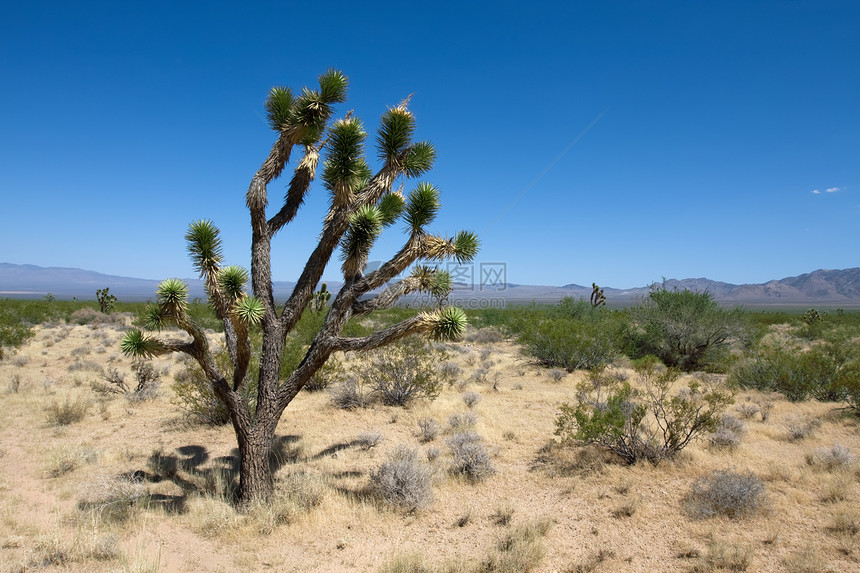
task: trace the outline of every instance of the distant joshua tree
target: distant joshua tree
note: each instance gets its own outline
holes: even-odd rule
[[[191,335],[190,342],[165,341],[136,329],[129,331],[122,341],[123,352],[137,358],[176,352],[186,353],[198,362],[217,396],[227,406],[238,442],[240,457],[240,506],[271,494],[274,482],[268,459],[275,431],[284,409],[334,352],[367,350],[381,347],[413,333],[422,333],[438,339],[454,339],[462,335],[467,319],[462,309],[445,306],[420,314],[363,337],[344,337],[341,333],[348,320],[393,305],[399,297],[412,292],[438,292],[441,272],[418,264],[409,275],[366,301],[359,298],[386,283],[418,261],[472,261],[480,245],[475,234],[464,231],[447,238],[425,231],[439,210],[439,189],[428,183],[418,183],[406,197],[402,196],[403,181],[429,172],[436,156],[430,142],[412,142],[416,122],[405,101],[382,115],[375,142],[380,168],[373,173],[363,154],[366,135],[361,121],[349,114],[329,125],[335,103],[345,102],[348,80],[342,72],[330,70],[319,77],[319,90],[304,88],[298,96],[283,86],[271,89],[266,102],[268,121],[278,136],[265,161],[253,177],[246,195],[252,228],[250,278],[253,295],[243,291],[250,274],[240,266],[223,266],[220,232],[210,220],[192,222],[185,237],[194,266],[204,280],[209,302],[224,325],[224,336],[232,368],[219,370],[202,328],[187,314],[188,285],[177,279],[167,279],[158,286],[156,303],[147,312],[147,328],[154,331],[173,324]],[[274,302],[271,274],[272,238],[295,217],[316,175],[321,152],[326,154],[321,178],[329,194],[329,207],[318,243],[308,259],[289,299],[281,306]],[[314,290],[334,252],[339,246],[344,285],[333,299],[321,327],[296,369],[282,373],[281,369],[286,339],[314,298]],[[400,219],[405,223],[407,238],[404,246],[377,270],[365,273],[369,251],[380,232]],[[295,166],[282,207],[271,216],[267,216],[267,186],[282,174],[296,146],[304,152]],[[250,330],[258,325],[262,333],[255,409],[243,390],[252,357]]]

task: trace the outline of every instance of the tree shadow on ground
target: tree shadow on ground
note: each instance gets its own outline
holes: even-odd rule
[[[151,506],[160,507],[169,514],[184,514],[187,510],[187,502],[192,496],[201,494],[236,502],[239,483],[239,448],[233,448],[229,455],[212,458],[207,448],[201,445],[185,445],[177,448],[168,454],[158,449],[147,458],[146,469],[126,473],[122,477],[144,483],[157,484],[167,481],[178,487],[181,493],[176,494],[154,493],[147,496]],[[314,461],[337,455],[341,451],[360,446],[361,442],[357,440],[336,443],[311,456],[303,456],[303,450],[298,443],[302,437],[297,435],[275,436],[269,457],[269,463],[273,474],[285,466],[304,461]],[[336,479],[346,479],[360,477],[364,473],[357,471],[340,471],[331,476]],[[336,486],[337,491],[355,496],[357,492]]]

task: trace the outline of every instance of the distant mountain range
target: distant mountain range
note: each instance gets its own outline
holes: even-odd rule
[[[686,289],[710,292],[720,304],[735,305],[739,304],[753,307],[823,305],[848,308],[860,308],[860,267],[841,270],[818,270],[798,276],[769,281],[765,283],[736,285],[702,278],[665,281],[665,286],[670,289]],[[76,268],[45,267],[0,263],[0,297],[23,298],[40,298],[49,293],[60,299],[94,300],[98,289],[109,287],[112,294],[125,301],[138,301],[153,298],[159,281],[109,275]],[[588,298],[592,288],[571,283],[560,287],[503,283],[479,286],[457,283],[448,300],[466,308],[481,308],[497,305],[537,302],[555,302],[567,296]],[[603,287],[609,306],[630,304],[647,295],[649,286],[632,289],[618,289]],[[283,300],[290,295],[296,283],[287,281],[275,281],[274,286],[275,298]],[[189,286],[191,297],[204,297],[203,282],[198,279],[185,279]],[[337,292],[343,283],[331,281],[327,285],[330,291]],[[420,297],[414,296],[402,299],[407,304],[420,303]]]

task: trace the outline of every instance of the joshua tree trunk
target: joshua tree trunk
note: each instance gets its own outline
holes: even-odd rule
[[[448,239],[426,233],[439,208],[439,191],[433,186],[422,182],[404,198],[402,181],[428,172],[436,156],[429,142],[413,142],[414,119],[405,101],[383,114],[376,140],[381,166],[374,175],[364,157],[365,134],[361,122],[350,114],[329,126],[333,104],[345,101],[347,79],[342,73],[331,70],[319,77],[320,90],[303,89],[297,98],[286,88],[272,88],[266,103],[270,126],[279,134],[264,162],[252,178],[246,196],[252,230],[250,274],[239,266],[222,266],[220,231],[208,220],[191,223],[186,238],[193,264],[205,282],[209,302],[224,325],[224,337],[233,372],[222,372],[217,369],[204,332],[186,313],[188,286],[174,278],[160,284],[157,304],[147,310],[147,328],[159,330],[166,325],[177,326],[191,336],[191,341],[167,343],[137,330],[128,332],[121,345],[126,354],[143,357],[179,351],[194,357],[230,413],[240,451],[240,504],[270,496],[274,483],[269,457],[277,426],[284,409],[333,352],[374,349],[416,332],[444,339],[458,338],[465,326],[465,312],[456,308],[441,306],[359,339],[343,337],[341,333],[350,318],[392,306],[401,295],[418,291],[440,296],[450,291],[451,277],[445,272],[417,264],[409,275],[370,299],[359,302],[362,297],[383,286],[418,261],[472,260],[479,249],[476,235],[463,231]],[[319,242],[309,257],[289,299],[279,308],[272,295],[271,242],[278,231],[294,219],[315,177],[322,150],[327,154],[322,179],[331,199]],[[314,292],[332,256],[340,246],[344,287],[335,295],[323,324],[293,372],[280,372],[286,339],[314,299]],[[404,246],[376,271],[365,272],[369,250],[384,228],[400,220],[405,221],[408,238]],[[268,185],[282,174],[296,145],[302,147],[303,155],[296,165],[281,209],[267,219]],[[255,410],[242,393],[252,359],[251,334],[256,328],[262,332]],[[250,278],[253,295],[244,292]]]

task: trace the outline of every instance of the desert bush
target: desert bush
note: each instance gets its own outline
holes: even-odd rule
[[[558,383],[566,376],[567,372],[562,369],[554,368],[549,370],[548,374],[552,381]]]
[[[502,342],[504,338],[503,334],[497,329],[493,327],[484,327],[466,335],[464,339],[469,342],[473,342],[481,344],[494,343]]]
[[[199,365],[189,358],[183,358],[184,367],[176,374],[173,386],[174,396],[174,403],[187,413],[192,421],[209,425],[223,425],[230,422],[229,412],[221,400],[216,396],[211,383],[207,379]],[[259,362],[256,358],[248,369],[241,391],[252,406],[256,403],[257,375]],[[226,350],[220,350],[212,354],[218,368],[228,379],[232,379],[232,365]]]
[[[737,340],[744,341],[748,338],[747,320],[740,309],[730,310],[722,309],[707,292],[669,290],[664,287],[654,287],[644,301],[629,311],[632,322],[625,333],[628,354],[633,358],[651,354],[659,357],[667,366],[676,367],[688,372],[704,368],[710,370],[723,370],[731,343]]]
[[[391,405],[406,406],[415,399],[422,396],[432,400],[436,398],[446,382],[451,381],[444,377],[437,365],[446,357],[441,351],[433,349],[426,340],[418,337],[409,337],[374,352],[368,363],[359,370],[358,377],[362,379],[363,384],[372,389],[380,398],[384,404]]]
[[[472,408],[478,404],[481,400],[481,396],[478,392],[468,391],[463,394],[462,397],[463,401],[468,408]]]
[[[737,363],[730,372],[730,382],[746,388],[779,392],[792,401],[802,401],[811,397],[823,401],[850,401],[853,385],[859,388],[860,362],[855,356],[856,351],[851,345],[838,342],[816,344],[807,350],[795,343],[765,343],[759,344],[758,349],[745,359]]]
[[[472,431],[468,433],[457,433],[447,439],[446,443],[451,453],[452,459],[450,468],[452,473],[463,475],[471,481],[479,482],[484,480],[496,472],[489,453],[484,445],[482,437]]]
[[[542,519],[525,524],[507,532],[499,543],[495,551],[490,554],[482,563],[479,569],[480,573],[524,573],[534,570],[540,563],[545,553],[542,540],[553,523],[547,519]]]
[[[764,503],[766,494],[764,485],[760,479],[751,473],[741,474],[730,471],[714,471],[709,475],[699,479],[695,482],[683,501],[686,512],[693,518],[702,519],[720,515],[732,518],[739,518],[757,509]]]
[[[456,363],[452,361],[444,361],[440,367],[440,372],[442,376],[448,380],[452,381],[456,381],[460,377],[462,373],[462,368]]]
[[[160,374],[149,361],[138,360],[132,362],[131,369],[135,376],[136,385],[130,386],[126,381],[124,375],[115,368],[109,367],[102,373],[103,381],[93,381],[90,385],[93,391],[100,394],[118,394],[123,395],[131,401],[141,401],[156,398],[158,391]]]
[[[357,377],[351,376],[334,385],[329,388],[329,397],[333,406],[339,409],[350,410],[367,407],[371,402],[371,397],[364,387],[361,380]]]
[[[816,429],[820,426],[821,422],[817,419],[800,415],[794,415],[786,418],[787,435],[788,441],[797,441],[805,439],[812,436]]]
[[[608,449],[630,464],[645,458],[655,465],[664,459],[673,457],[697,437],[716,429],[720,415],[732,400],[732,395],[713,380],[691,380],[687,386],[675,389],[680,372],[674,369],[661,369],[652,360],[638,364],[639,380],[644,390],[635,389],[626,381],[622,381],[601,368],[592,370],[588,379],[577,386],[578,400],[576,407],[564,402],[556,421],[556,434],[563,443],[572,442],[595,444]]]
[[[710,445],[716,448],[733,449],[739,445],[743,435],[746,431],[746,426],[737,418],[727,414],[721,416],[720,421],[716,429],[708,438]]]
[[[455,433],[469,430],[475,426],[477,422],[477,415],[471,412],[459,412],[451,415],[448,420],[451,431]]]
[[[578,369],[589,369],[612,362],[619,353],[618,345],[620,326],[609,309],[600,308],[587,311],[581,318],[575,319],[557,317],[531,320],[522,324],[519,339],[526,352],[534,357],[542,364],[549,367],[561,368],[571,371]]]
[[[384,463],[370,474],[371,488],[384,502],[399,506],[409,511],[414,511],[425,507],[431,503],[433,498],[431,483],[432,479],[432,470],[420,460],[417,451],[401,444],[391,452]]]
[[[316,392],[324,390],[336,384],[343,382],[346,378],[346,371],[340,361],[334,357],[330,357],[322,367],[314,373],[304,387],[305,391]]]
[[[52,425],[64,426],[81,421],[87,414],[91,405],[89,401],[79,396],[72,398],[68,397],[60,401],[52,401],[45,409],[47,422]]]
[[[807,461],[810,465],[820,467],[829,471],[850,468],[855,461],[855,457],[848,448],[840,444],[836,443],[828,448],[818,448],[812,455],[807,457]]]
[[[364,450],[369,450],[379,445],[384,439],[384,437],[382,433],[378,431],[373,431],[369,432],[364,432],[359,434],[356,438],[355,442]]]
[[[440,431],[440,425],[434,418],[423,418],[418,420],[417,424],[418,426],[418,436],[421,442],[430,442],[436,439]]]
[[[753,403],[746,403],[737,405],[735,409],[741,417],[748,420],[754,417],[755,415],[760,413],[760,408],[757,404]]]

